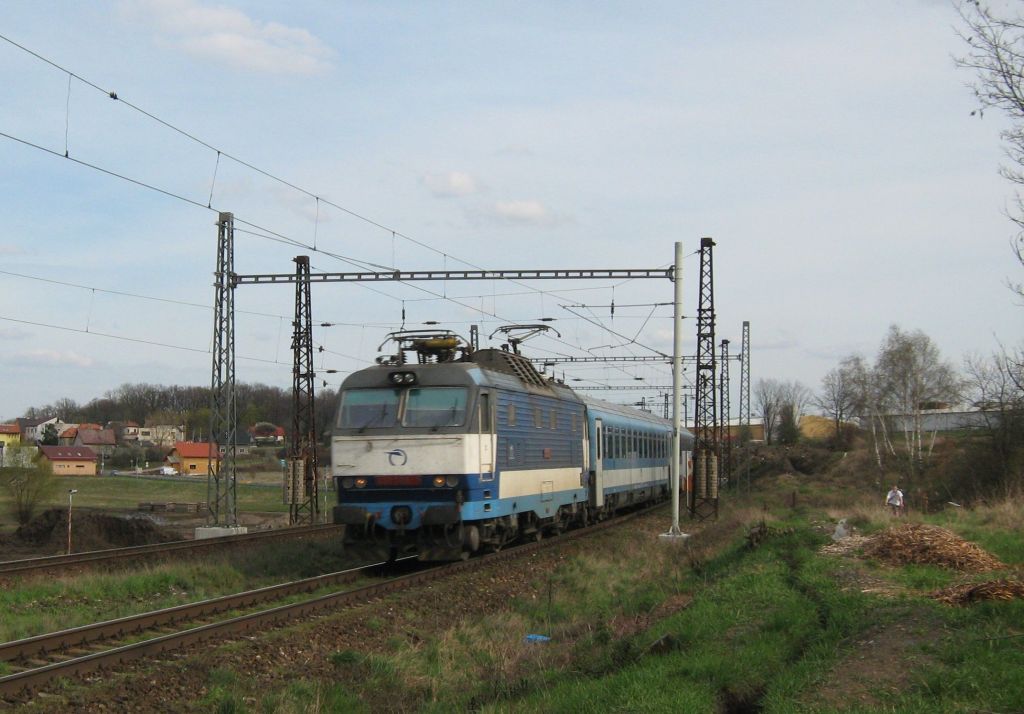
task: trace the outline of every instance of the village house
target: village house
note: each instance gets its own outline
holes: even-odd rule
[[[212,458],[215,473],[219,469],[220,458],[218,445],[207,442],[194,442],[180,441],[175,443],[173,448],[166,460],[168,464],[174,468],[179,475],[204,475],[208,473]]]
[[[5,447],[12,444],[17,445],[21,443],[21,432],[17,423],[10,423],[8,424],[0,424],[0,443]]]
[[[97,425],[88,424],[79,426],[73,444],[77,446],[86,446],[90,448],[104,459],[109,458],[113,453],[116,446],[116,440],[113,430],[98,428],[85,428]]]
[[[54,474],[60,476],[97,476],[97,454],[87,446],[53,446],[39,445],[39,449],[43,460],[50,465]]]
[[[152,426],[138,427],[137,438],[139,446],[156,446],[169,448],[180,442],[184,441],[184,426],[164,425],[154,425]]]

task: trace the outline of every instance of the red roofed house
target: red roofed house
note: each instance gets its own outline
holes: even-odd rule
[[[50,464],[54,475],[97,476],[97,455],[91,448],[83,446],[49,446],[39,445],[39,449],[43,459]]]
[[[70,426],[58,435],[58,444],[64,446],[74,445],[76,439],[78,434],[78,427]]]
[[[9,424],[0,424],[0,443],[3,443],[5,446],[9,444],[21,444],[21,431],[19,425],[15,423],[11,423]]]
[[[193,474],[198,475],[204,475],[208,473],[211,459],[213,459],[215,473],[219,467],[220,457],[218,447],[216,443],[179,441],[175,445],[171,452],[167,457],[167,462],[176,469],[179,475]]]

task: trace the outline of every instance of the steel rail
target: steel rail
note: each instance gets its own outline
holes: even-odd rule
[[[0,578],[25,575],[34,572],[87,564],[94,564],[132,558],[234,544],[242,544],[254,541],[301,537],[341,532],[344,527],[330,524],[298,528],[276,529],[248,533],[195,540],[172,541],[165,543],[101,550],[0,562]]]
[[[660,502],[655,506],[608,520],[592,526],[566,532],[556,537],[522,545],[468,560],[452,563],[351,590],[346,590],[247,614],[95,653],[89,654],[0,677],[0,696],[11,698],[21,697],[57,678],[75,676],[173,650],[217,636],[237,634],[293,621],[297,618],[313,614],[325,609],[342,607],[365,603],[387,594],[469,570],[508,560],[520,558],[544,548],[557,546],[569,541],[624,524],[663,506]]]

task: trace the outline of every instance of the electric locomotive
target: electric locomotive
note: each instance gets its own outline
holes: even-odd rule
[[[397,344],[396,354],[378,358],[378,365],[351,374],[343,383],[331,443],[332,471],[338,497],[332,521],[346,525],[346,541],[369,541],[386,547],[391,557],[414,551],[423,560],[456,560],[482,549],[496,550],[516,539],[533,538],[603,518],[617,509],[668,496],[671,423],[640,411],[578,396],[564,384],[540,374],[528,359],[509,349],[471,349],[463,339],[448,331],[410,331],[390,334],[385,342]]]

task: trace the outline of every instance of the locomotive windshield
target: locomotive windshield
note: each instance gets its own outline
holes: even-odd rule
[[[466,422],[468,389],[460,387],[426,387],[402,389],[351,389],[342,391],[341,404],[337,427],[360,430],[401,427],[439,428],[464,426]]]
[[[467,390],[462,388],[439,387],[441,388],[409,388],[402,421],[403,425],[409,427],[437,427],[460,426],[465,423],[467,398]]]
[[[401,392],[396,389],[356,389],[343,391],[338,427],[363,429],[396,426]]]

